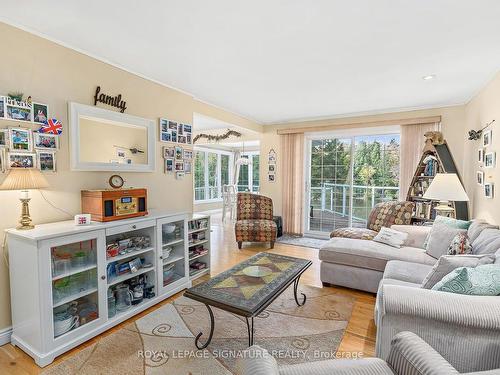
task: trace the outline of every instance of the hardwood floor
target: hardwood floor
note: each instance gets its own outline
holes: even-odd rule
[[[234,235],[233,224],[229,222],[222,223],[220,214],[212,216],[212,235],[211,239],[212,249],[212,262],[211,276],[215,275],[252,256],[259,252],[264,251],[310,259],[314,264],[301,276],[301,283],[318,287],[322,287],[319,275],[319,268],[318,251],[314,249],[276,243],[274,250],[269,250],[267,246],[258,244],[244,244],[242,249],[238,250]],[[352,314],[338,352],[362,352],[365,357],[374,356],[376,330],[373,318],[375,299],[375,295],[345,288],[336,287],[332,288],[338,293],[348,295],[356,299]],[[0,375],[40,374],[41,370],[28,355],[19,349],[9,344],[0,347]],[[126,324],[147,314],[177,298],[182,293],[179,293],[134,317],[57,358],[51,366],[60,362],[82,349],[94,343],[120,329]]]

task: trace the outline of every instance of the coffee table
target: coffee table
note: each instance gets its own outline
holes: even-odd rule
[[[206,348],[212,340],[215,323],[211,306],[245,317],[248,334],[248,342],[249,346],[253,345],[254,339],[254,317],[258,315],[263,311],[284,291],[293,283],[295,303],[301,307],[306,301],[306,295],[301,293],[302,297],[300,302],[297,293],[299,280],[303,272],[313,263],[309,260],[263,252],[258,254],[205,282],[199,284],[187,290],[184,296],[203,303],[208,310],[210,318],[210,332],[207,340],[203,345],[200,341],[202,331],[195,337],[195,345],[200,350]],[[248,276],[255,273],[260,276]]]

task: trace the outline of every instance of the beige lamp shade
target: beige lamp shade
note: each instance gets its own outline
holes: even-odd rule
[[[470,201],[456,173],[438,173],[434,178],[431,183],[429,187],[424,194],[423,198],[434,200],[447,201]]]
[[[47,188],[49,185],[45,178],[38,169],[28,168],[21,168],[17,169],[12,169],[4,181],[0,186],[0,190],[19,190],[38,189]]]

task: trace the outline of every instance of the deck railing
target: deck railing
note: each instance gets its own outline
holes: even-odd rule
[[[345,217],[349,215],[350,200],[349,191],[351,187],[349,184],[344,184],[324,183],[322,187],[311,187],[311,195],[310,199],[311,205],[311,211],[318,209]],[[399,187],[381,186],[353,185],[353,200],[352,219],[359,220],[366,220],[368,213],[378,202],[389,201],[398,199]]]

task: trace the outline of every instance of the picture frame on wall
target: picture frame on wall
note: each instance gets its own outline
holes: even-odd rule
[[[494,152],[489,152],[484,154],[484,167],[487,168],[494,168],[496,165],[496,153]]]
[[[36,153],[16,152],[9,152],[7,155],[7,169],[28,168],[36,168]]]
[[[45,172],[55,172],[56,170],[56,153],[52,151],[37,151],[37,164],[40,171]]]
[[[14,121],[27,122],[32,123],[32,108],[27,103],[23,101],[19,101],[12,99],[7,99],[6,97],[5,104],[5,118]]]
[[[161,141],[164,142],[170,142],[172,141],[171,136],[171,134],[167,132],[162,132],[161,135]]]
[[[484,183],[484,194],[485,198],[490,199],[492,199],[494,196],[494,184],[492,183]]]
[[[163,118],[160,118],[159,121],[159,125],[160,137],[159,137],[161,142],[170,142],[170,139],[171,137],[169,133],[168,126],[168,120]]]
[[[477,180],[477,184],[482,186],[483,184],[484,186],[484,172],[482,171],[478,171],[476,172]]]
[[[182,147],[176,146],[175,149],[175,158],[177,161],[185,159],[184,158],[184,152]]]
[[[174,159],[165,159],[165,173],[172,173],[174,170]]]
[[[184,172],[187,174],[191,174],[192,166],[192,165],[191,161],[185,160],[184,161]]]
[[[479,148],[478,151],[477,156],[478,154],[478,161],[479,163],[483,163],[484,161],[484,148]]]
[[[38,124],[47,124],[49,117],[49,112],[48,105],[40,103],[33,102],[32,105],[32,112],[33,120],[32,118],[33,123]]]
[[[184,159],[192,160],[193,158],[193,151],[189,150],[184,150]]]
[[[4,148],[9,146],[9,130],[7,129],[0,129],[0,148]]]
[[[175,163],[175,169],[176,173],[178,171],[184,171],[184,163],[182,160],[181,162],[177,161]]]
[[[0,119],[1,119],[5,118],[5,114],[6,98],[5,96],[0,96]]]
[[[175,157],[175,149],[174,147],[170,147],[164,146],[163,149],[163,157],[166,159],[174,159]]]
[[[173,131],[177,131],[178,125],[178,123],[174,121],[168,120],[168,130]]]
[[[185,133],[186,135],[186,143],[188,144],[192,144],[192,134],[190,133]]]
[[[32,133],[30,129],[22,128],[9,128],[9,146],[11,151],[18,151],[32,152]]]
[[[37,150],[57,150],[59,147],[59,136],[53,134],[33,132],[33,140],[34,148]]]
[[[491,145],[492,143],[492,130],[488,130],[483,132],[483,147],[487,147]]]

